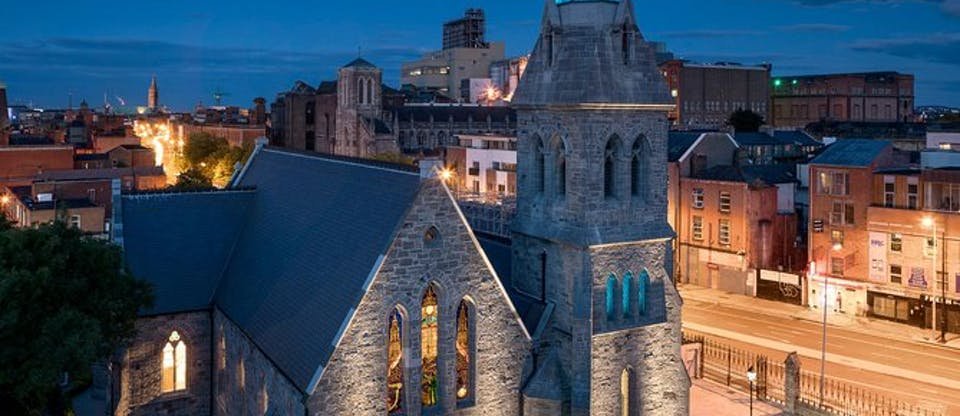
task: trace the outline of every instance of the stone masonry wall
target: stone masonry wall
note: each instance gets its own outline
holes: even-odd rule
[[[137,322],[138,335],[123,354],[120,373],[120,396],[116,413],[120,416],[167,416],[180,415],[189,416],[210,414],[210,313],[205,311],[141,318]],[[173,331],[177,331],[187,348],[187,389],[161,394],[162,351]]]
[[[214,414],[227,416],[232,415],[304,415],[303,395],[266,357],[232,321],[219,310],[214,310],[214,382],[215,405]]]
[[[592,339],[591,415],[622,415],[620,386],[622,372],[628,368],[630,372],[630,415],[685,415],[689,413],[689,382],[682,363],[680,348],[681,344],[680,300],[668,276],[670,261],[669,241],[593,249],[594,285],[594,326],[599,329]],[[650,276],[650,286],[647,293],[647,316],[634,317],[630,322],[618,324],[607,322],[604,307],[605,284],[608,274],[614,271],[621,280],[626,269],[635,272],[646,267]]]
[[[404,317],[404,373],[406,414],[483,415],[520,415],[520,388],[526,374],[530,350],[530,342],[504,291],[485,261],[448,193],[437,180],[424,183],[396,238],[387,252],[381,268],[359,305],[351,323],[327,365],[315,392],[309,399],[309,414],[314,415],[386,415],[387,319],[398,305]],[[420,339],[421,299],[429,283],[435,285],[439,304],[439,350],[440,390],[438,406],[423,413],[420,404]],[[473,405],[458,409],[455,396],[455,337],[457,309],[461,299],[469,299],[475,309],[475,399]],[[432,226],[439,230],[439,242],[425,243],[424,234]]]

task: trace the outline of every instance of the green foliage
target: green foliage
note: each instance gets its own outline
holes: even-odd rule
[[[740,109],[732,113],[728,121],[728,125],[732,126],[736,132],[743,133],[758,132],[765,121],[762,115],[753,112],[749,110]]]
[[[197,169],[193,169],[182,172],[179,176],[178,175],[176,184],[171,187],[172,190],[185,191],[189,191],[206,190],[214,188],[210,178],[203,172]]]
[[[245,163],[254,148],[250,145],[239,147],[231,146],[226,139],[201,132],[190,135],[183,148],[181,162],[183,174],[190,173],[189,181],[198,181],[202,183],[210,183],[214,186],[221,187],[226,186],[235,169],[235,165]]]
[[[63,414],[66,410],[65,399],[58,385],[64,371],[75,377],[86,375],[92,363],[109,356],[135,335],[135,322],[138,310],[152,304],[152,289],[147,282],[132,277],[123,267],[120,248],[108,242],[84,237],[80,231],[60,222],[32,228],[19,229],[0,226],[0,364],[0,408],[7,414]]]
[[[372,156],[371,159],[383,162],[412,166],[416,165],[415,164],[415,159],[400,153],[379,153]]]

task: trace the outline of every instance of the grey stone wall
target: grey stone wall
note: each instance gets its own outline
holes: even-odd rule
[[[592,338],[591,415],[621,415],[621,375],[625,368],[631,372],[630,393],[630,415],[688,415],[689,382],[682,363],[680,312],[679,298],[667,273],[669,261],[669,240],[635,245],[597,248],[592,250],[594,275],[593,318],[595,334]],[[650,283],[647,292],[647,312],[639,315],[634,309],[632,317],[607,320],[605,308],[606,279],[610,273],[616,273],[621,280],[626,270],[635,274],[644,267],[649,271]]]
[[[520,415],[520,388],[525,376],[531,346],[506,294],[485,261],[448,192],[435,180],[426,182],[387,252],[381,268],[377,273],[325,369],[316,390],[309,399],[308,406],[310,415],[386,415],[387,319],[397,306],[401,308],[406,323],[404,332],[405,400],[408,415],[421,414],[420,397],[420,339],[421,299],[428,285],[435,284],[439,305],[439,338],[440,404],[424,414],[491,415]],[[476,352],[475,398],[473,406],[458,409],[455,396],[455,344],[456,316],[459,301],[468,298],[475,307]],[[439,230],[440,240],[431,244],[424,241],[424,234],[431,225]]]
[[[122,355],[117,415],[144,416],[148,415],[167,416],[180,415],[189,416],[210,414],[210,313],[206,311],[141,318],[137,322],[138,335]],[[161,393],[162,350],[173,331],[177,331],[187,348],[187,388],[183,391]]]
[[[666,208],[667,171],[666,167],[667,123],[665,114],[660,112],[629,111],[555,111],[538,110],[518,112],[518,222],[523,233],[542,236],[578,235],[579,230],[590,229],[595,236],[578,236],[598,242],[633,241],[652,236],[637,234],[646,231],[661,229]],[[647,168],[644,175],[646,192],[636,196],[631,194],[630,160],[634,143],[641,136],[647,140],[645,155]],[[604,197],[604,159],[607,142],[614,136],[619,137],[620,147],[614,173],[615,192],[613,197]],[[559,170],[556,164],[561,141],[565,148],[567,182],[565,194],[559,194]],[[538,140],[542,141],[546,175],[544,192],[540,192],[537,166]]]
[[[215,405],[214,415],[304,415],[304,395],[286,378],[230,319],[219,310],[215,310],[213,316],[214,361],[213,365]]]

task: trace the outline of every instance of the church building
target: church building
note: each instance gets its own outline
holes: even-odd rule
[[[111,361],[113,406],[115,415],[574,415],[688,415],[688,380],[680,355],[680,298],[671,279],[671,229],[666,223],[667,112],[673,107],[649,45],[639,35],[631,0],[546,0],[541,33],[514,102],[518,119],[518,212],[511,240],[482,235],[471,230],[441,174],[438,161],[422,160],[419,169],[350,157],[267,146],[262,141],[227,189],[212,192],[114,194],[113,240],[122,246],[130,272],[154,284],[157,302],[138,319],[139,336]],[[351,116],[372,116],[379,77],[363,65],[342,71],[338,89],[356,86]]]

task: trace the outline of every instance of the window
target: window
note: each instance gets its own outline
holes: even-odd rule
[[[628,272],[624,277],[623,282],[621,294],[621,312],[624,317],[629,317],[631,313],[632,306],[631,305],[631,298],[633,290],[633,274]]]
[[[645,197],[647,194],[646,184],[648,179],[648,169],[645,150],[646,146],[646,137],[640,136],[635,141],[632,152],[631,167],[631,195]]]
[[[460,402],[473,398],[473,363],[475,360],[473,356],[473,347],[474,343],[470,319],[470,305],[467,300],[461,300],[458,310],[456,344],[456,359],[457,383],[456,398]]]
[[[608,141],[605,151],[603,168],[604,192],[604,196],[608,198],[616,196],[616,186],[615,182],[616,172],[616,162],[619,152],[619,139],[615,136]]]
[[[893,208],[895,205],[895,178],[891,176],[885,176],[884,179],[885,180],[884,187],[884,206],[888,208]]]
[[[399,308],[394,310],[389,319],[388,334],[388,342],[387,395],[386,399],[388,414],[401,414],[405,411],[404,402],[405,386],[404,379],[404,372],[403,331],[404,319]]]
[[[630,416],[630,388],[632,375],[630,369],[624,369],[621,374],[620,387],[620,400],[621,416]]]
[[[439,231],[436,227],[432,226],[427,229],[427,230],[424,234],[424,245],[428,247],[434,246],[438,244],[440,240],[440,235]]]
[[[695,188],[693,191],[693,201],[692,206],[696,209],[704,209],[704,192],[702,188]]]
[[[719,231],[718,240],[721,245],[729,246],[731,242],[730,227],[730,220],[726,219],[720,219],[719,222]]]
[[[304,110],[305,122],[306,125],[315,125],[315,102],[308,102],[306,105]]]
[[[725,213],[729,213],[731,210],[731,194],[728,192],[720,192],[719,199],[719,206],[720,212]]]
[[[912,210],[917,210],[919,206],[918,197],[919,191],[918,178],[912,177],[908,179],[908,188],[907,192],[908,202],[908,208]]]
[[[924,255],[927,257],[931,257],[935,256],[937,247],[935,238],[925,238],[924,251]]]
[[[70,226],[74,228],[81,229],[81,216],[79,215],[71,215],[70,220]]]
[[[423,407],[431,407],[438,404],[439,384],[439,377],[437,361],[438,341],[438,301],[437,296],[432,286],[428,286],[421,303],[421,366],[422,370],[421,385],[421,397]]]
[[[565,144],[562,139],[558,139],[558,143],[556,149],[556,170],[557,192],[558,195],[562,196],[566,194],[567,180],[566,152]]]
[[[692,236],[693,240],[700,241],[704,240],[703,227],[703,218],[700,216],[693,216],[692,223]]]
[[[605,297],[605,308],[607,319],[611,320],[615,319],[616,309],[616,300],[617,280],[615,275],[611,274],[607,279]]]
[[[165,393],[177,391],[181,391],[186,389],[186,347],[177,331],[173,331],[169,337],[162,351],[161,392]]]
[[[363,79],[358,79],[358,90],[357,101],[360,105],[364,103],[365,91],[365,84]]]
[[[890,241],[889,246],[891,252],[902,252],[902,234],[898,233],[890,233]]]
[[[643,269],[638,276],[637,283],[637,292],[638,296],[637,300],[638,306],[638,313],[641,315],[645,315],[647,310],[647,290],[649,283],[649,275],[647,271]]]
[[[890,283],[901,284],[902,282],[902,266],[898,265],[890,265]]]
[[[830,220],[832,225],[855,225],[854,215],[855,213],[853,202],[837,201],[833,201]]]
[[[844,232],[841,230],[832,230],[831,233],[831,242],[834,244],[842,244],[844,241]]]
[[[366,103],[369,104],[373,104],[373,88],[372,79],[367,79],[366,94]]]
[[[544,147],[542,141],[538,138],[536,141],[537,144],[534,150],[535,158],[535,169],[534,176],[535,174],[536,191],[539,193],[543,193],[545,189],[545,180],[546,174],[544,154]]]
[[[849,174],[842,172],[820,171],[818,177],[818,189],[820,194],[829,195],[836,195],[840,196],[845,195],[849,195],[850,191],[849,186]]]
[[[844,258],[835,257],[831,259],[831,274],[837,276],[843,276],[844,272]]]

